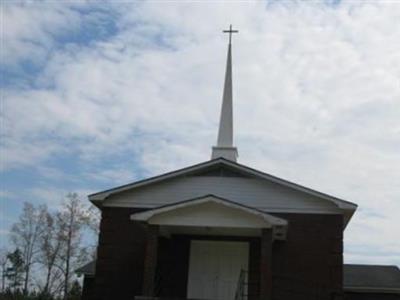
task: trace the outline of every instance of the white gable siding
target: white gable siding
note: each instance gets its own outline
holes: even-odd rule
[[[316,197],[290,189],[281,185],[263,180],[237,177],[192,176],[172,179],[148,186],[141,187],[136,189],[115,194],[106,199],[103,205],[106,206],[129,207],[147,207],[151,208],[199,197],[210,194],[252,207],[274,212],[306,212],[341,213],[335,204],[327,201],[322,201]]]
[[[241,210],[227,207],[213,202],[207,202],[201,204],[177,209],[172,211],[165,212],[152,217],[148,221],[149,224],[182,226],[201,226],[218,227],[241,228],[270,228],[271,224],[267,223],[262,217],[250,214]]]

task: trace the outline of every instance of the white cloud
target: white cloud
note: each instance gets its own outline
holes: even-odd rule
[[[361,2],[345,1],[334,7],[310,2],[269,4],[267,9],[264,2],[242,3],[217,3],[163,4],[150,2],[114,7],[121,14],[116,21],[117,33],[107,39],[84,46],[72,44],[52,51],[46,62],[44,71],[36,79],[36,88],[20,90],[6,90],[3,108],[3,154],[2,165],[4,169],[45,164],[46,160],[59,153],[75,153],[78,163],[88,166],[99,163],[106,157],[131,152],[140,167],[151,175],[208,159],[215,140],[222,90],[226,45],[226,39],[219,31],[232,22],[241,31],[234,39],[234,88],[236,141],[242,163],[358,203],[361,207],[384,216],[380,221],[362,212],[355,216],[346,233],[347,248],[368,247],[389,252],[400,248],[397,236],[400,222],[397,218],[400,170],[399,144],[400,126],[398,120],[400,113],[400,28],[395,26],[400,18],[400,5],[393,2]],[[12,62],[25,56],[37,59],[35,46],[21,52],[28,34],[41,43],[50,45],[47,26],[63,29],[73,21],[79,29],[80,15],[75,11],[46,5],[38,8],[16,6],[5,10],[5,25],[10,29],[7,37],[18,51],[7,50]],[[139,173],[132,167],[110,166],[104,163],[99,171],[84,171],[95,180],[120,182]],[[355,260],[387,262],[389,256],[378,254],[372,258],[354,250],[345,256]],[[24,15],[24,27],[16,23],[15,16]],[[36,191],[38,196],[53,198],[54,194]],[[44,16],[36,26],[38,10]]]
[[[11,65],[21,60],[29,60],[36,63],[41,62],[46,59],[46,55],[50,50],[54,43],[52,33],[61,34],[66,31],[75,28],[79,28],[80,22],[79,14],[73,11],[68,7],[64,5],[60,5],[55,2],[45,4],[41,4],[33,2],[22,2],[18,3],[4,2],[2,6],[2,54],[4,58],[1,62]]]

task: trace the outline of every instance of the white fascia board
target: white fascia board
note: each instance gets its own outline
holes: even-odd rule
[[[228,200],[217,197],[213,195],[208,195],[203,197],[191,200],[184,201],[154,209],[140,213],[132,214],[130,218],[131,220],[142,221],[144,222],[147,221],[154,216],[163,213],[171,211],[182,208],[198,205],[203,203],[212,202],[231,208],[240,210],[256,216],[260,217],[268,224],[275,226],[287,226],[288,222],[281,218],[276,217],[261,211],[251,208],[245,206]]]
[[[343,212],[339,209],[332,211],[321,209],[317,209],[313,210],[308,208],[297,208],[264,207],[254,207],[254,209],[269,214],[274,213],[278,214],[279,213],[304,214],[326,214],[330,215],[340,214]],[[162,203],[153,204],[155,203],[149,204],[133,204],[130,202],[121,202],[116,205],[111,202],[104,205],[107,207],[115,207],[132,208],[151,209],[155,209],[166,206]],[[167,204],[170,205],[172,204]]]

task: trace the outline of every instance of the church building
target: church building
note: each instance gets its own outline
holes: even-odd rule
[[[85,275],[83,300],[107,300],[186,299],[233,300],[392,299],[399,299],[400,287],[400,271],[394,266],[377,270],[377,266],[371,266],[368,274],[385,274],[386,278],[384,289],[368,276],[358,281],[365,270],[364,266],[350,265],[343,267],[343,234],[357,208],[356,204],[288,181],[238,163],[238,151],[233,142],[232,63],[232,50],[231,35],[235,32],[230,26],[227,60],[217,144],[212,148],[210,160],[165,174],[124,185],[90,195],[88,199],[102,211],[97,259],[76,272]],[[345,271],[352,276],[348,286],[344,287],[344,277]],[[383,296],[388,298],[378,298],[378,293]]]

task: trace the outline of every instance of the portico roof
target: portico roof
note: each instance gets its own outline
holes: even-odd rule
[[[131,220],[146,222],[150,224],[160,225],[175,226],[214,227],[237,228],[273,228],[276,233],[280,232],[283,238],[286,227],[288,223],[286,220],[272,215],[260,210],[250,207],[213,195],[205,195],[205,196],[178,202],[153,209],[144,212],[136,213],[131,215]]]

